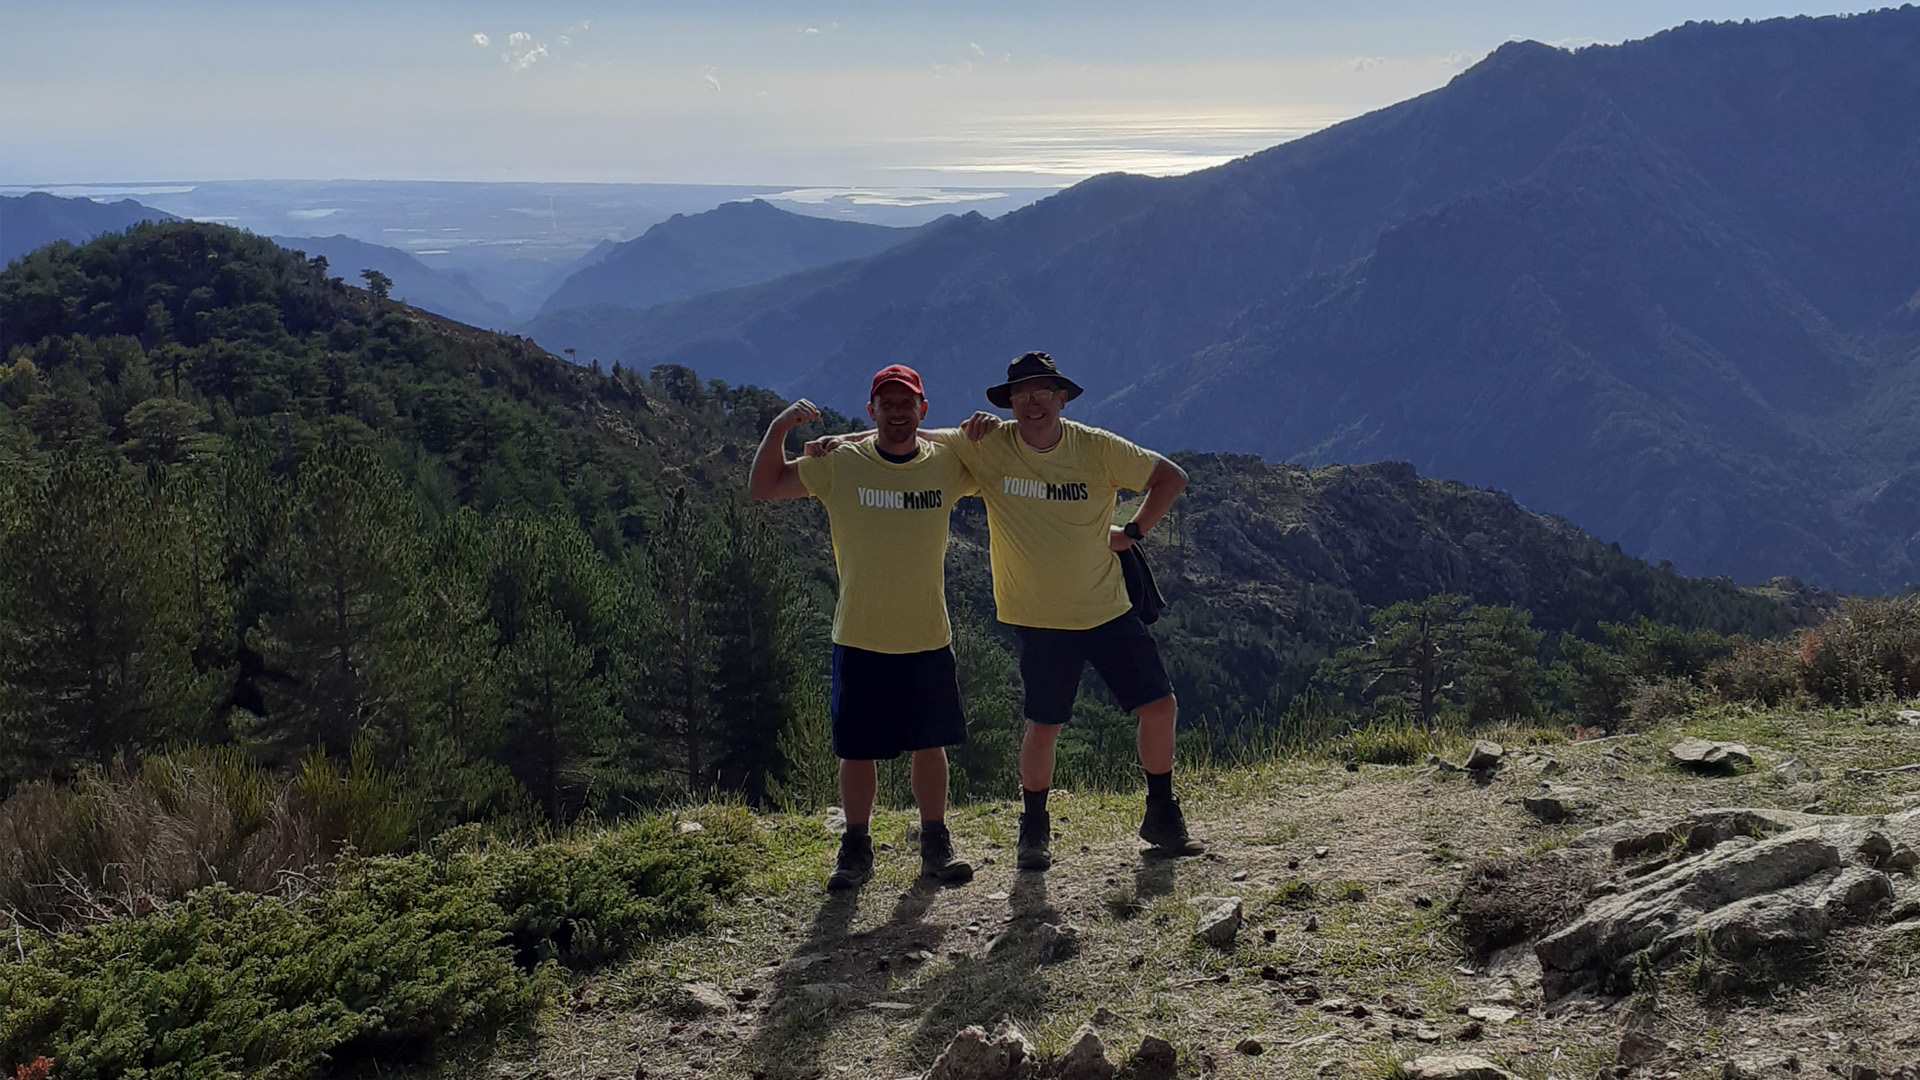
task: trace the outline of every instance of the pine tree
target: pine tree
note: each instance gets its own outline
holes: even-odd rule
[[[106,765],[118,754],[156,749],[175,739],[201,736],[228,673],[197,667],[193,655],[203,613],[221,608],[219,578],[193,559],[196,547],[206,541],[191,512],[156,485],[142,485],[100,458],[59,460],[44,481],[14,482],[0,527],[0,666],[0,786],[30,776],[87,763]]]
[[[718,559],[715,533],[680,488],[674,492],[653,535],[646,564],[657,607],[648,625],[648,655],[652,657],[653,675],[645,686],[648,719],[662,740],[676,751],[676,764],[689,791],[704,791],[709,775],[717,656],[708,606],[717,591],[708,579]]]
[[[1468,617],[1465,632],[1465,654],[1462,678],[1463,695],[1470,719],[1477,723],[1520,720],[1537,715],[1536,693],[1542,676],[1538,655],[1543,633],[1533,628],[1531,612],[1504,606],[1475,607]]]
[[[730,502],[721,512],[713,568],[703,579],[710,593],[703,606],[711,618],[715,670],[710,772],[712,782],[724,790],[745,792],[750,801],[765,802],[769,794],[768,781],[783,769],[777,738],[804,706],[798,696],[811,651],[817,663],[819,645],[809,642],[808,608],[777,535],[761,516]]]
[[[396,476],[371,451],[334,445],[322,449],[302,467],[285,525],[269,558],[288,606],[263,617],[248,638],[272,676],[262,681],[269,717],[261,735],[282,757],[309,746],[345,756],[356,736],[367,730],[386,741],[398,723],[387,665],[403,642],[405,600],[418,572],[418,514]]]

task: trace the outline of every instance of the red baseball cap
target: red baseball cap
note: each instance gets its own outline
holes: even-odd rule
[[[904,365],[892,364],[879,370],[873,377],[870,392],[870,399],[877,394],[882,385],[889,382],[899,382],[921,397],[925,397],[921,376],[913,369]]]

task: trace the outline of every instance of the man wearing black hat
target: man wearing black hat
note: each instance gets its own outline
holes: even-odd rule
[[[1177,702],[1155,641],[1132,609],[1118,552],[1128,549],[1156,526],[1187,485],[1181,467],[1108,431],[1061,419],[1062,408],[1083,391],[1044,353],[1032,352],[1009,364],[1007,380],[986,392],[992,404],[1013,412],[1013,423],[979,412],[960,431],[927,431],[928,438],[953,447],[979,485],[988,509],[992,574],[998,619],[1016,628],[1027,719],[1020,760],[1024,803],[1018,839],[1018,866],[1044,871],[1051,863],[1048,799],[1059,732],[1070,718],[1082,671],[1090,662],[1124,709],[1138,717],[1137,747],[1149,791],[1139,835],[1166,854],[1196,854],[1204,849],[1190,837],[1179,802],[1171,792]],[[1146,492],[1141,508],[1124,528],[1111,525],[1119,489]],[[827,439],[808,444],[809,453],[827,452],[838,440]]]
[[[818,498],[827,508],[840,592],[834,616],[830,705],[834,751],[840,760],[840,789],[847,825],[828,887],[831,892],[856,888],[872,875],[874,858],[869,826],[877,785],[876,760],[911,754],[911,784],[920,810],[922,875],[955,885],[972,879],[972,866],[957,856],[944,816],[949,777],[946,747],[965,742],[966,725],[958,687],[945,594],[945,561],[952,508],[977,488],[952,447],[920,439],[917,428],[927,409],[920,375],[898,363],[879,370],[872,378],[868,411],[879,425],[873,438],[841,445],[831,454],[789,461],[784,454],[785,435],[796,426],[819,418],[819,410],[803,398],[787,407],[769,424],[748,479],[755,500]]]

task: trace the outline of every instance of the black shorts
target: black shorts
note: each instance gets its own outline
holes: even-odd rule
[[[834,754],[844,760],[879,760],[893,758],[903,753],[965,743],[966,723],[958,686],[954,655],[951,647],[906,654],[887,654],[837,644],[833,645],[830,708]]]
[[[1060,725],[1070,719],[1084,665],[1090,661],[1123,710],[1129,712],[1171,695],[1172,687],[1155,642],[1145,624],[1131,610],[1106,623],[1082,631],[1025,627],[1015,627],[1020,643],[1020,670],[1025,689],[1025,716],[1031,723]]]

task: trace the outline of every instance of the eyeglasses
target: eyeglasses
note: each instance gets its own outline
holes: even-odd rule
[[[1009,392],[1009,398],[1014,401],[1025,400],[1050,400],[1061,393],[1061,389],[1054,386],[1037,386],[1014,389]]]

